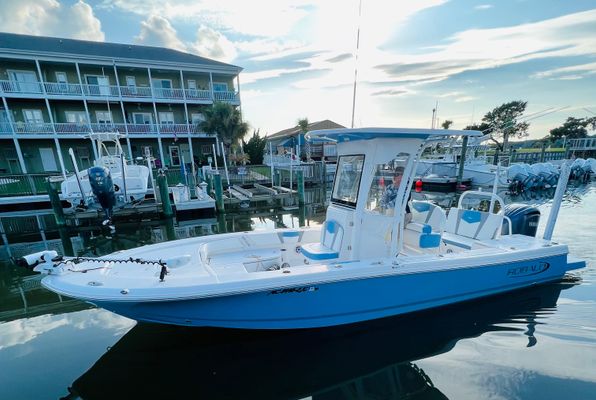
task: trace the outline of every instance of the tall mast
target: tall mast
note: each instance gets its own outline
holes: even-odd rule
[[[353,93],[352,115],[351,122],[351,128],[354,128],[355,109],[356,99],[357,79],[358,57],[359,46],[360,30],[361,14],[361,10],[362,0],[360,0],[359,3],[358,25],[357,32],[356,48],[355,57],[355,70],[354,74]]]

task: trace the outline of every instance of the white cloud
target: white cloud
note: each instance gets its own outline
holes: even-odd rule
[[[493,8],[494,6],[490,4],[482,4],[474,7],[474,9],[479,10],[484,10]]]
[[[141,30],[138,36],[135,37],[135,42],[139,44],[164,47],[185,51],[186,47],[178,37],[176,31],[167,19],[157,15],[150,15],[147,20],[141,22]]]
[[[531,75],[531,77],[539,79],[546,78],[566,80],[573,79],[580,79],[587,75],[592,75],[596,74],[596,62],[590,63],[571,66],[558,68],[540,72]]]
[[[139,44],[164,47],[178,50],[225,62],[229,62],[235,58],[237,53],[235,46],[222,34],[208,27],[202,26],[197,29],[195,42],[185,42],[179,38],[178,33],[167,18],[157,15],[151,15],[145,20],[141,22],[141,29],[139,35],[135,37],[135,43]]]
[[[0,2],[0,28],[5,32],[45,36],[50,36],[97,41],[105,41],[105,36],[102,30],[100,20],[94,15],[92,7],[84,1],[80,0],[69,7],[55,0],[22,0],[18,1],[6,1]]]
[[[477,99],[476,97],[470,96],[464,96],[456,98],[455,97],[455,102],[459,103],[472,101]]]
[[[222,34],[206,26],[201,26],[197,32],[197,40],[189,46],[197,54],[205,57],[223,61],[231,61],[236,57],[237,53],[235,46]]]

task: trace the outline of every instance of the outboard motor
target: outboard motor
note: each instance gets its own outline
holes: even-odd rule
[[[520,204],[513,203],[505,206],[504,209],[504,215],[510,219],[512,224],[511,229],[512,234],[520,234],[535,237],[536,235],[540,217],[540,211],[536,207]],[[501,234],[505,235],[509,233],[508,221],[504,218]]]
[[[88,176],[92,191],[103,209],[107,220],[111,220],[113,208],[116,204],[116,198],[114,184],[109,169],[101,166],[95,166],[88,169]]]

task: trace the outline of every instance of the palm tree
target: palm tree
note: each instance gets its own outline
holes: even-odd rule
[[[239,110],[227,103],[217,102],[211,107],[206,109],[203,113],[205,120],[199,124],[199,128],[203,131],[210,134],[216,134],[224,144],[226,154],[230,154],[230,148],[246,135],[249,129],[249,125],[245,122],[243,122]]]
[[[308,118],[298,119],[297,124],[300,129],[301,134],[304,135],[308,132],[308,128],[309,124]],[[311,157],[310,150],[310,143],[306,142],[304,152],[305,150],[307,160],[309,160],[309,162]],[[301,154],[297,155],[299,159],[301,158]],[[300,134],[299,136],[299,143],[300,141]]]

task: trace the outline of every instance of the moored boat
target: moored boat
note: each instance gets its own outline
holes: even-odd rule
[[[562,192],[556,198],[543,239],[512,232],[512,222],[504,213],[504,203],[495,193],[468,191],[448,214],[430,202],[409,202],[416,162],[430,139],[442,135],[460,135],[479,136],[481,132],[416,129],[362,128],[315,131],[308,134],[310,140],[336,141],[338,151],[337,171],[325,222],[318,228],[284,229],[267,232],[240,232],[161,243],[115,253],[99,258],[61,258],[51,251],[29,256],[28,264],[48,276],[41,281],[45,287],[60,294],[81,299],[133,319],[169,324],[254,329],[285,329],[321,327],[353,323],[426,309],[504,292],[560,279],[567,271],[584,267],[585,263],[569,256],[567,246],[550,241]]]

